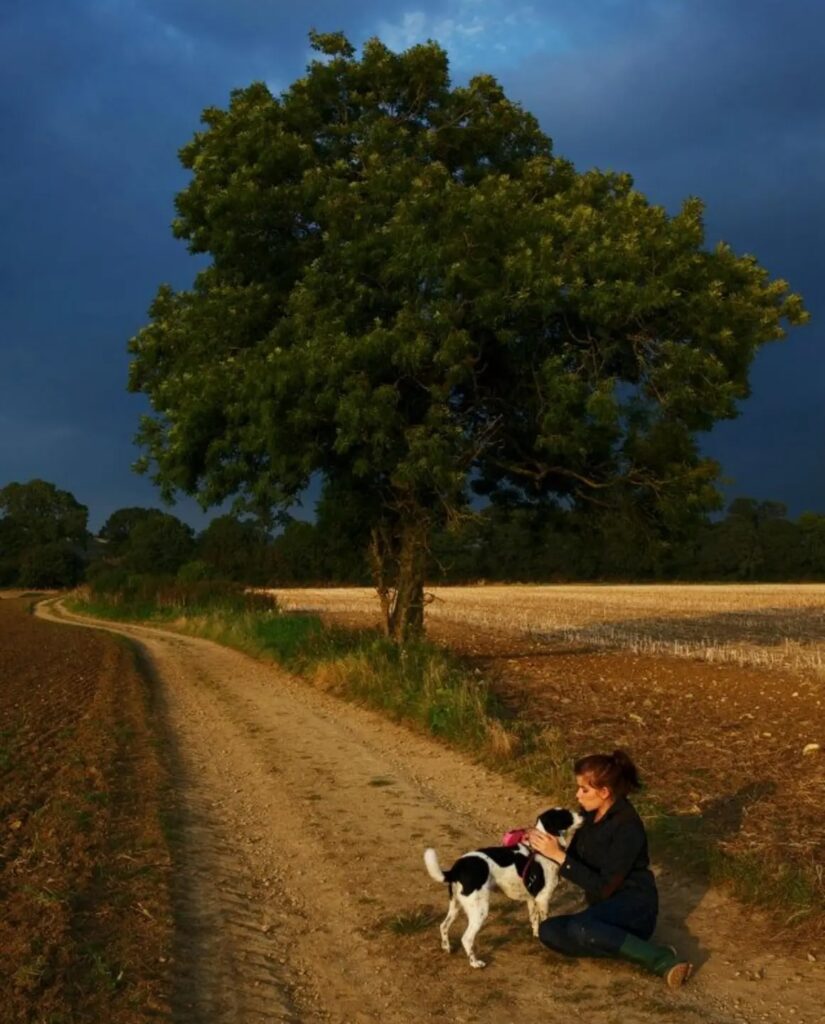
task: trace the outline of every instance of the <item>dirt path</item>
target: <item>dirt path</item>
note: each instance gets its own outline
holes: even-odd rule
[[[443,863],[479,843],[490,844],[503,829],[529,821],[538,809],[535,797],[455,753],[366,711],[312,690],[276,668],[217,645],[152,628],[104,625],[135,639],[163,702],[180,809],[175,839],[177,946],[176,1020],[186,1024],[235,1024],[265,1021],[374,1022],[393,1024],[445,1019],[489,1024],[565,1013],[594,1024],[786,1021],[820,1024],[825,1020],[825,954],[812,950],[817,959],[784,959],[759,920],[752,920],[722,895],[662,877],[664,913],[659,935],[677,943],[702,966],[691,987],[677,994],[622,963],[567,962],[543,949],[530,935],[524,907],[497,900],[477,947],[490,966],[473,972],[461,951],[449,957],[439,949],[436,923],[415,929],[416,920],[445,911],[445,893],[426,875],[421,856],[424,845],[436,845]],[[71,617],[59,605],[45,605],[38,613],[67,622]],[[573,907],[576,893],[560,890],[555,908]]]

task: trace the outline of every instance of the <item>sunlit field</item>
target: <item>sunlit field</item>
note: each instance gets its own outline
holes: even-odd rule
[[[731,585],[488,585],[428,588],[427,618],[491,630],[525,634],[554,643],[572,644],[701,658],[710,661],[822,671],[825,667],[825,584],[735,584]],[[377,615],[379,602],[371,588],[304,588],[273,591],[284,609],[360,616]]]

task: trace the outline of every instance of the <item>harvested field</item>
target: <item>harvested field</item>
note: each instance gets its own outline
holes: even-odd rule
[[[429,622],[447,622],[529,636],[554,644],[585,644],[600,648],[701,658],[710,662],[788,668],[804,671],[825,672],[825,584],[683,585],[570,586],[506,585],[428,588],[431,599],[427,612]],[[306,588],[275,591],[284,607],[340,614],[356,613],[375,617],[376,593],[370,588]]]
[[[782,907],[801,877],[825,906],[825,830],[820,805],[825,786],[825,753],[802,754],[810,743],[825,747],[825,681],[819,667],[825,641],[825,586],[462,587],[433,589],[435,599],[428,609],[429,636],[468,658],[492,683],[514,713],[531,719],[551,743],[573,754],[624,746],[636,757],[647,781],[646,797],[653,812],[670,816],[663,826],[686,838],[692,836],[737,860],[739,892]],[[275,591],[282,606],[319,611],[331,620],[350,625],[378,622],[377,599],[369,589]],[[770,865],[777,891],[761,892],[750,865]],[[820,934],[825,923],[822,910],[808,922]],[[780,919],[793,926],[798,911],[791,907]]]
[[[168,966],[172,935],[168,882],[170,861],[160,822],[159,796],[166,781],[157,753],[144,683],[135,668],[130,649],[111,638],[48,624],[29,614],[29,599],[0,599],[0,933],[0,997],[3,1022],[106,1022],[126,1024],[168,1014]]]

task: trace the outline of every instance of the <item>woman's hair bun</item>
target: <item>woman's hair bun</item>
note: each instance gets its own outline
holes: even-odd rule
[[[637,767],[628,753],[622,749],[615,749],[612,754],[595,754],[579,759],[574,765],[575,774],[589,776],[593,784],[598,788],[607,787],[615,797],[622,796],[641,787]]]

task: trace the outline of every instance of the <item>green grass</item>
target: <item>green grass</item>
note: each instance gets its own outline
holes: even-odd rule
[[[439,923],[443,915],[434,910],[432,906],[421,906],[397,914],[383,920],[380,924],[398,936],[405,936],[419,933],[429,929]]]
[[[175,627],[281,663],[291,670],[315,677],[324,685],[349,698],[378,708],[398,719],[412,721],[427,732],[467,748],[482,750],[490,739],[493,723],[498,723],[498,735],[505,733],[502,712],[487,682],[470,673],[457,659],[431,644],[421,642],[401,648],[374,631],[357,632],[326,628],[317,616],[280,613],[276,610],[240,610],[230,607],[190,608],[184,613],[141,602],[112,603],[99,597],[90,601],[73,600],[68,606],[73,610],[101,618],[164,623],[175,622]]]
[[[814,883],[801,869],[754,854],[734,856],[722,850],[714,839],[704,833],[702,820],[698,815],[689,817],[672,815],[651,802],[637,799],[637,805],[644,817],[651,848],[655,857],[677,866],[693,877],[711,884],[727,884],[742,902],[761,905],[781,914],[782,924],[792,924],[822,911],[822,901]]]
[[[173,609],[159,609],[150,602],[140,602],[118,605],[114,605],[100,599],[90,600],[67,599],[64,603],[69,610],[97,618],[115,621],[154,622],[169,622],[175,617]]]

